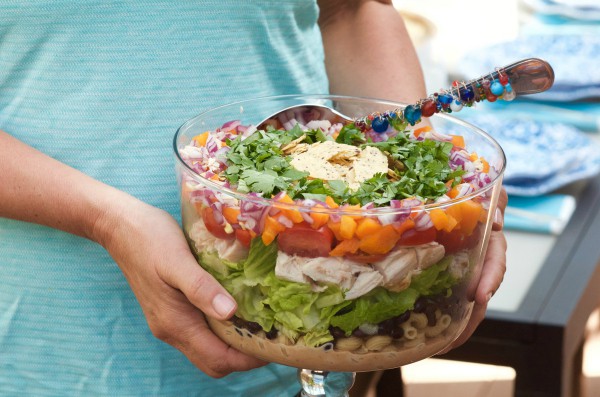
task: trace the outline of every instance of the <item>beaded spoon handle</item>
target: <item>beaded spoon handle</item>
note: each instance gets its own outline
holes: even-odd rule
[[[306,104],[294,106],[284,109],[269,117],[257,125],[258,130],[269,125],[277,127],[295,119],[302,119],[307,122],[311,120],[328,120],[332,122],[354,122],[357,127],[366,130],[372,129],[376,132],[382,132],[386,131],[391,121],[404,121],[413,126],[425,117],[429,117],[436,113],[450,113],[460,111],[464,106],[471,107],[474,103],[484,101],[494,102],[499,99],[511,101],[518,95],[526,95],[538,93],[548,90],[554,84],[554,72],[550,64],[543,60],[536,58],[527,58],[500,68],[481,77],[465,82],[455,81],[450,89],[434,93],[412,105],[408,105],[403,109],[397,109],[384,112],[376,112],[366,116],[352,119],[335,110],[323,105]]]

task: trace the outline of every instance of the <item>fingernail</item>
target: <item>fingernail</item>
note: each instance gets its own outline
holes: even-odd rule
[[[488,303],[491,299],[493,295],[492,291],[491,293],[490,291],[486,296],[486,303]]]
[[[498,228],[502,228],[503,226],[503,216],[499,208],[496,208],[494,216],[494,222],[497,226]]]
[[[232,314],[236,307],[236,303],[231,298],[224,294],[217,294],[213,299],[212,303],[213,309],[221,316],[227,318]]]

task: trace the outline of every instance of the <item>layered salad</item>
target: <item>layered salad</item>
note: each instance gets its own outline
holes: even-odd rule
[[[335,123],[319,119],[305,123],[294,120],[260,129],[232,120],[213,130],[199,132],[178,153],[187,168],[181,173],[182,220],[185,233],[200,265],[220,282],[238,302],[237,312],[230,321],[209,320],[214,331],[232,346],[267,360],[303,368],[355,371],[395,367],[433,355],[454,341],[467,322],[472,305],[465,295],[476,274],[490,220],[491,185],[500,172],[469,147],[463,136],[442,134],[428,126],[410,129],[400,118],[387,117],[384,127],[374,121]]]

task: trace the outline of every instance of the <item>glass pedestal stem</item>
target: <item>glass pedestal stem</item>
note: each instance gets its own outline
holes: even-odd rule
[[[298,378],[302,388],[296,397],[348,397],[348,393],[354,382],[355,372],[332,372],[303,369],[298,369]]]

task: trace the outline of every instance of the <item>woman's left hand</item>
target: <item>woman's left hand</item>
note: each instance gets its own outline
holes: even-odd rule
[[[502,189],[498,202],[495,222],[493,224],[489,242],[484,261],[481,277],[474,296],[474,307],[469,321],[465,329],[457,339],[447,348],[438,354],[443,354],[465,343],[471,336],[479,325],[484,319],[488,303],[502,283],[506,269],[506,255],[507,243],[503,231],[503,218],[508,199],[506,191]]]

